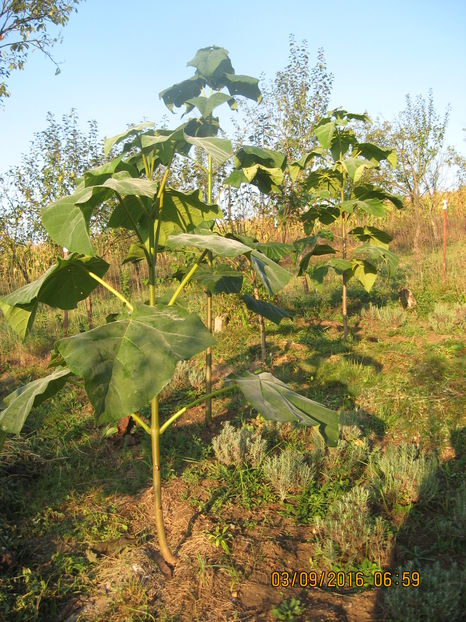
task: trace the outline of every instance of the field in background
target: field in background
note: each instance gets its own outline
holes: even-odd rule
[[[304,291],[302,279],[294,279],[279,297],[279,304],[295,316],[278,327],[267,322],[268,369],[306,395],[340,411],[343,424],[338,448],[324,449],[315,431],[267,423],[234,397],[215,401],[213,429],[204,429],[202,407],[194,409],[163,437],[164,504],[169,542],[181,557],[173,576],[158,555],[152,519],[149,445],[138,429],[120,439],[94,427],[91,409],[78,385],[41,406],[29,418],[21,437],[8,440],[0,457],[0,618],[14,621],[129,620],[347,620],[452,621],[462,619],[466,520],[464,389],[465,269],[464,208],[450,211],[446,285],[442,286],[441,214],[422,223],[422,254],[412,256],[413,224],[408,212],[395,216],[390,224],[400,261],[397,271],[378,279],[370,295],[357,284],[350,285],[350,339],[342,342],[339,281],[329,277],[321,290]],[[32,335],[23,344],[0,322],[0,398],[19,385],[45,373],[51,344],[63,334],[63,312],[42,308]],[[230,319],[215,348],[215,383],[232,370],[260,368],[257,320],[231,297],[219,297],[214,311]],[[164,391],[163,418],[203,391],[203,356],[179,366],[172,382]],[[140,299],[146,274],[129,265],[120,272],[110,271],[107,279],[125,293]],[[45,246],[31,250],[25,260],[30,278],[38,277],[51,263],[54,250]],[[93,321],[96,326],[119,306],[101,290],[93,294]],[[280,587],[271,587],[270,571],[307,572],[307,585],[288,587],[282,574]],[[382,571],[406,572],[412,587],[389,586],[373,587]],[[2,293],[24,283],[23,275],[1,259]],[[87,309],[83,302],[70,315],[70,334],[87,329]],[[404,312],[398,300],[398,289],[408,285],[418,302],[415,310]],[[203,316],[203,292],[190,285],[184,297]],[[263,239],[271,237],[273,224],[258,220],[248,231]],[[340,577],[338,586],[311,586],[314,579],[332,571]],[[125,255],[125,241],[107,241],[107,258]],[[168,290],[176,285],[165,278],[173,271],[166,259],[159,273]],[[348,585],[355,573],[363,573],[365,586]]]

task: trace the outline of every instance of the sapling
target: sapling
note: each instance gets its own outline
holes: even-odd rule
[[[219,161],[228,158],[231,151],[228,141],[204,134],[206,119],[190,119],[174,130],[156,130],[152,123],[139,124],[105,142],[106,155],[120,148],[120,153],[101,166],[86,172],[73,194],[43,208],[42,221],[51,238],[71,251],[67,258],[61,259],[37,280],[0,299],[0,307],[11,327],[24,338],[31,330],[39,303],[62,309],[73,309],[99,285],[107,289],[120,303],[120,312],[109,316],[105,325],[56,341],[51,357],[51,373],[16,390],[4,399],[4,408],[0,413],[0,443],[8,433],[19,433],[32,409],[62,388],[67,381],[82,379],[98,423],[111,423],[129,415],[151,438],[155,519],[161,554],[169,564],[177,562],[167,542],[162,511],[160,446],[161,435],[190,408],[214,397],[240,390],[251,405],[267,418],[278,421],[297,421],[304,425],[317,426],[328,443],[335,445],[338,439],[338,414],[298,394],[269,373],[233,375],[225,379],[224,386],[187,404],[161,423],[158,396],[173,377],[178,361],[187,360],[214,345],[214,338],[195,313],[191,313],[176,301],[209,252],[232,257],[242,255],[249,257],[264,282],[279,283],[285,271],[256,249],[213,233],[194,234],[195,228],[222,216],[219,206],[203,200],[201,191],[182,192],[170,185],[170,174],[175,156],[187,157],[194,144]],[[89,230],[91,217],[104,214],[104,225],[110,229],[125,228],[135,237],[127,258],[145,260],[148,267],[148,303],[135,303],[104,280],[109,265],[96,254]],[[185,102],[185,89],[189,88],[192,100],[197,99],[209,76],[219,85],[224,83],[232,95],[243,90],[250,94],[256,94],[257,80],[234,74],[225,49],[213,47],[199,51],[195,58],[197,70],[195,78],[161,94],[167,103],[176,103],[179,90]],[[156,291],[157,261],[161,251],[174,246],[181,236],[187,236],[190,245],[201,249],[200,255],[167,302],[160,299]],[[222,94],[216,93],[193,105],[214,106]],[[150,422],[145,419],[140,410],[150,403]]]

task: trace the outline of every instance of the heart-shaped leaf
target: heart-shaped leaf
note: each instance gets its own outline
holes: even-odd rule
[[[188,359],[214,343],[214,339],[204,326],[196,314],[191,314],[179,307],[136,305],[130,317],[118,320],[84,333],[58,341],[56,347],[73,373],[84,378],[86,391],[95,410],[98,422],[111,422],[138,410],[149,403],[172,378],[178,361]]]
[[[198,268],[194,274],[193,279],[206,289],[215,294],[223,293],[228,294],[237,294],[241,291],[243,280],[242,274],[226,266],[216,266],[212,268],[202,263]]]

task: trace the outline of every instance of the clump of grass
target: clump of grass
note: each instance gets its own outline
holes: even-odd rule
[[[420,584],[418,588],[398,586],[393,586],[385,592],[385,601],[390,613],[390,619],[394,622],[417,622],[421,620],[425,622],[455,622],[464,619],[464,609],[462,605],[462,593],[466,578],[466,571],[454,564],[448,569],[443,569],[438,562],[429,567],[425,567],[420,571]],[[410,561],[405,568],[397,568],[400,578],[403,572],[417,570]]]
[[[416,446],[402,443],[398,446],[389,446],[384,453],[374,452],[371,457],[370,470],[372,474],[371,484],[376,496],[380,501],[388,515],[395,519],[400,512],[401,506],[409,506],[414,503],[424,505],[433,500],[438,491],[438,480],[436,476],[438,465],[437,459],[433,456],[428,456]]]
[[[447,540],[455,540],[457,544],[464,543],[466,536],[466,484],[463,482],[456,492],[455,496],[449,500],[449,510],[448,515],[444,516],[438,520],[436,527],[440,538]]]
[[[406,312],[399,306],[388,306],[380,307],[373,305],[370,302],[369,306],[361,311],[361,317],[369,321],[381,323],[384,326],[391,329],[396,329],[403,325],[407,319]]]
[[[262,468],[265,476],[279,495],[281,500],[284,501],[287,495],[299,486],[303,488],[307,487],[313,480],[316,474],[316,470],[315,465],[311,465],[306,464],[304,456],[294,448],[288,447],[277,455],[266,457],[263,463]]]
[[[360,486],[356,486],[333,503],[325,517],[316,519],[317,537],[318,541],[317,552],[327,563],[331,568],[335,563],[353,566],[366,560],[369,551],[373,561],[381,566],[386,558],[389,543],[384,523],[381,517],[372,518],[370,511],[369,500],[370,494],[368,490]]]
[[[466,306],[458,303],[452,305],[440,302],[435,305],[434,310],[429,314],[428,319],[431,328],[437,333],[448,333],[456,328],[460,328],[464,330],[466,322]]]
[[[212,446],[216,457],[219,462],[225,465],[239,465],[243,463],[249,464],[255,468],[259,467],[264,460],[267,448],[267,440],[261,436],[260,432],[256,432],[245,426],[239,428],[235,428],[227,421],[223,426],[220,434],[212,440]]]

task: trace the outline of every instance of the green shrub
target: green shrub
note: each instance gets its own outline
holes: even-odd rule
[[[267,446],[267,442],[258,432],[254,432],[246,426],[239,428],[235,428],[227,421],[223,426],[220,434],[212,440],[212,446],[217,460],[223,464],[228,465],[239,465],[244,462],[249,464],[254,467],[259,467],[265,458]]]
[[[437,561],[433,566],[425,567],[419,571],[420,575],[420,587],[409,587],[397,586],[389,588],[385,593],[385,602],[390,613],[390,619],[394,622],[453,622],[464,620],[464,603],[462,603],[462,593],[466,578],[466,571],[453,564],[450,569],[443,569]],[[396,569],[400,577],[402,572],[417,570],[411,562],[406,567]]]
[[[373,518],[370,513],[369,500],[369,491],[356,485],[353,489],[334,502],[325,518],[316,518],[316,524],[318,544],[317,551],[325,560],[330,567],[336,563],[351,566],[362,563],[365,559],[369,558],[381,566],[386,558],[389,543],[383,520],[379,517]]]
[[[303,454],[293,448],[289,447],[277,455],[266,457],[263,463],[262,468],[265,476],[279,495],[282,502],[290,492],[294,490],[299,486],[304,488],[312,482],[316,474],[315,464],[310,466],[306,464]]]
[[[466,306],[458,303],[453,305],[442,303],[437,303],[433,311],[429,314],[428,319],[430,325],[433,330],[438,333],[448,333],[456,328],[460,328],[464,330],[466,321]]]
[[[413,503],[424,505],[433,500],[438,491],[438,480],[436,476],[438,465],[437,459],[432,456],[428,456],[415,446],[402,443],[398,446],[389,446],[385,453],[375,452],[371,457],[370,470],[372,474],[371,485],[377,497],[388,514],[394,518],[402,506],[408,506]]]
[[[361,311],[361,317],[366,320],[379,322],[384,326],[388,328],[395,329],[406,323],[407,317],[406,312],[399,306],[388,306],[380,307],[370,304],[369,306]]]

